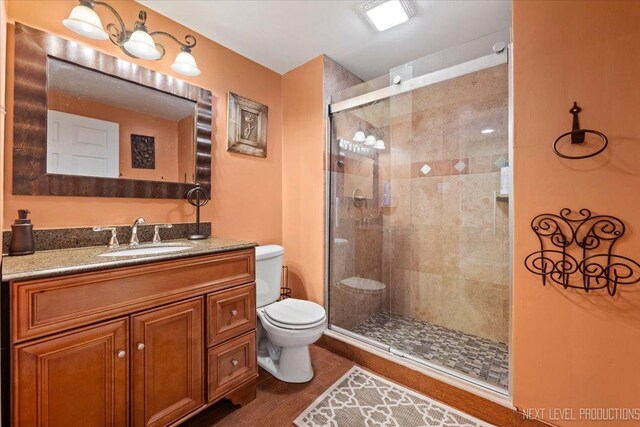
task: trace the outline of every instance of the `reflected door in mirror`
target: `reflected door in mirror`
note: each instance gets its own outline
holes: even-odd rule
[[[48,110],[47,152],[47,172],[61,174],[118,178],[119,173],[119,124],[115,123],[52,110]]]

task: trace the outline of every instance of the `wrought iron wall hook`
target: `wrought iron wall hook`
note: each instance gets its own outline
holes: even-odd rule
[[[604,151],[608,145],[608,138],[601,132],[589,129],[583,129],[580,127],[578,115],[582,110],[577,104],[578,103],[574,101],[573,107],[568,111],[573,115],[572,131],[563,134],[555,140],[552,146],[554,152],[560,157],[568,159],[582,159],[592,157]],[[598,136],[601,140],[601,144],[600,148],[593,152],[585,155],[577,156],[573,156],[563,153],[558,150],[558,143],[567,136],[571,135],[571,144],[582,144],[585,140],[586,133],[590,133]]]
[[[615,295],[619,286],[630,285],[640,282],[640,264],[630,258],[612,253],[614,244],[624,234],[626,227],[620,219],[607,215],[593,215],[589,209],[582,209],[576,213],[565,207],[559,214],[540,214],[531,221],[531,226],[540,243],[540,250],[525,257],[525,267],[531,272],[542,277],[542,284],[546,285],[549,281],[560,285],[564,288],[582,289],[586,292],[606,288],[610,295]]]
[[[579,120],[578,114],[583,110],[576,104],[578,103],[574,101],[573,107],[569,111],[573,116],[573,122],[571,136],[571,144],[578,143],[583,143],[585,139],[585,131],[580,129]]]

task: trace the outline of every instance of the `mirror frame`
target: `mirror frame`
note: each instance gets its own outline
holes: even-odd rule
[[[17,195],[32,195],[180,199],[186,198],[186,192],[195,187],[195,183],[183,183],[114,178],[90,177],[47,173],[47,80],[48,58],[52,57],[144,86],[194,101],[196,105],[195,142],[195,180],[211,194],[211,146],[212,92],[180,80],[98,51],[85,45],[16,23],[15,28],[13,171],[12,194]]]

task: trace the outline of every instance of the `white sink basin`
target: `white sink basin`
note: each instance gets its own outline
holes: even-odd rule
[[[99,254],[98,256],[107,257],[123,257],[128,256],[151,255],[175,252],[190,249],[192,249],[192,246],[184,245],[162,246],[150,246],[145,245],[126,249],[117,249]]]

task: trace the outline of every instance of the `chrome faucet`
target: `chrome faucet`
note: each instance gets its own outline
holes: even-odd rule
[[[133,224],[131,230],[131,235],[129,243],[129,246],[138,246],[139,242],[138,238],[137,231],[139,225],[143,225],[146,223],[145,222],[144,218],[140,217],[141,218],[136,219]]]
[[[93,227],[93,231],[98,232],[106,231],[110,231],[111,235],[108,246],[109,249],[115,249],[119,247],[119,243],[117,237],[117,228],[115,227],[110,227],[96,226],[98,227]]]
[[[172,224],[159,224],[154,226],[154,234],[152,242],[155,244],[157,244],[161,243],[161,239],[159,229],[164,228],[172,228]]]

